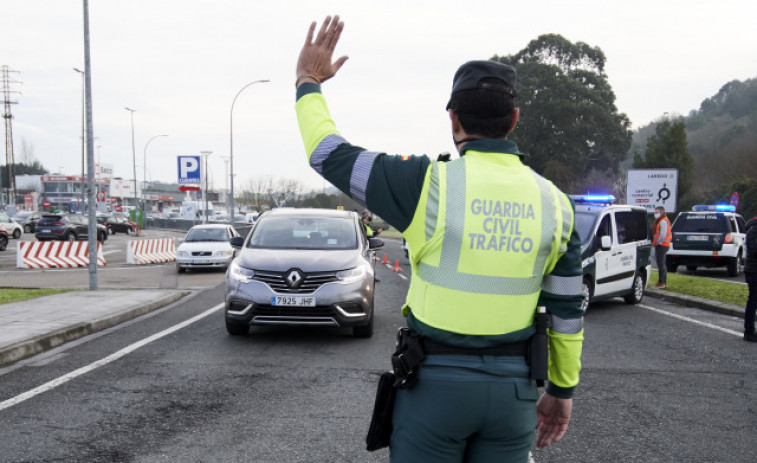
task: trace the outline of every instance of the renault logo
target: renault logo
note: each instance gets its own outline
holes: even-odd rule
[[[291,270],[285,278],[290,288],[297,288],[302,281],[303,280],[302,276],[299,271],[295,270]]]

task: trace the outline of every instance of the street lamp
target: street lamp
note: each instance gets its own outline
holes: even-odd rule
[[[82,170],[81,181],[81,202],[80,207],[83,207],[85,203],[85,188],[84,184],[85,172],[85,113],[86,109],[85,107],[86,103],[85,96],[85,72],[75,67],[74,66],[73,70],[81,74],[82,80],[82,127],[81,140],[82,138],[81,147],[82,152],[81,159],[81,166]]]
[[[234,221],[235,210],[234,187],[234,174],[233,151],[233,113],[234,105],[241,92],[250,86],[257,83],[265,83],[270,81],[267,79],[253,81],[246,85],[239,90],[233,100],[230,112],[230,153],[229,157],[230,167],[230,206],[231,210],[229,215],[230,217],[230,223],[233,227]]]
[[[208,157],[212,154],[212,151],[201,151],[201,155],[204,156],[205,160],[204,174],[205,178],[205,188],[201,191],[203,191],[202,199],[202,203],[204,203],[203,219],[203,223],[208,223],[208,176],[207,161]]]
[[[134,130],[134,124],[133,113],[137,110],[126,107],[124,108],[130,112],[131,120],[131,125],[132,145],[133,165],[134,187],[134,205],[135,211],[138,209],[137,186],[136,166],[135,153]],[[134,217],[136,221],[137,218],[136,211]]]
[[[149,139],[145,145],[143,153],[143,187],[142,191],[143,203],[143,210],[146,199],[145,198],[145,187],[147,180],[146,174],[147,170],[146,165],[146,154],[147,148],[151,141],[159,137],[166,137],[169,135],[163,134],[157,135]]]

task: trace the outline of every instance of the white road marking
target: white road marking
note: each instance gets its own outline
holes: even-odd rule
[[[637,306],[654,312],[668,316],[692,323],[709,328],[724,332],[725,333],[737,336],[742,337],[743,333],[733,330],[721,327],[710,323],[697,320],[678,314],[649,306],[642,304],[640,304]]]
[[[225,306],[223,302],[196,316],[146,338],[122,349],[104,358],[59,377],[44,384],[0,403],[0,411],[4,410],[57,387],[77,377],[85,374],[107,364],[111,363],[152,342],[175,332],[191,324],[208,316]]]

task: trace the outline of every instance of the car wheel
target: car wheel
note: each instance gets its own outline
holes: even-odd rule
[[[131,227],[130,227],[126,229],[125,232],[126,235],[130,235],[133,231]]]
[[[106,234],[103,232],[104,233],[99,233],[98,236],[97,240],[101,242],[101,243],[105,243],[104,242],[107,238]]]
[[[634,278],[631,290],[631,292],[624,297],[624,301],[628,304],[637,304],[641,302],[643,298],[645,281],[643,276],[641,273],[637,272]]]
[[[687,265],[686,267],[687,271],[691,272],[695,272],[698,268],[698,266],[696,265]]]
[[[8,241],[8,239],[4,236],[0,236],[0,251],[5,251],[7,247]]]
[[[249,330],[249,325],[232,321],[226,319],[226,326],[227,332],[231,335],[236,336],[240,336],[248,334]]]
[[[113,235],[115,233],[113,229],[111,228],[113,227],[108,227],[107,231],[108,233],[108,235]]]
[[[64,236],[64,237],[67,241],[72,242],[77,240],[76,234],[72,232],[67,232]]]
[[[178,265],[176,265],[176,272],[178,273],[182,273],[186,270]]]
[[[676,273],[678,265],[676,262],[670,259],[666,259],[666,268],[668,272],[672,273]]]
[[[583,312],[586,312],[591,302],[592,292],[592,288],[588,278],[584,278],[582,285],[582,296],[583,296],[581,304],[581,308]]]
[[[20,229],[15,229],[13,233],[13,238],[16,239],[20,238],[21,234],[22,233]]]
[[[740,275],[741,271],[743,270],[744,264],[742,256],[740,252],[737,257],[731,258],[729,259],[727,268],[728,272],[728,276],[732,277],[736,277]]]
[[[24,228],[24,232],[27,233],[31,233],[32,231],[32,229],[30,225],[25,225]]]
[[[353,336],[360,338],[366,338],[371,337],[373,333],[374,319],[373,313],[370,318],[368,324],[363,326],[357,326],[353,327]]]

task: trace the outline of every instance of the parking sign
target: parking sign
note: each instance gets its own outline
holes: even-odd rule
[[[178,181],[179,185],[201,185],[201,169],[200,156],[178,156]]]

